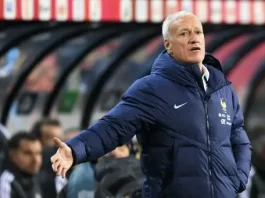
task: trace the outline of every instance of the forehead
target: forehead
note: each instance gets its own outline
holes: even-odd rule
[[[42,131],[45,132],[53,130],[61,130],[61,127],[60,126],[52,125],[47,124],[47,125],[42,126]]]
[[[27,150],[36,151],[41,150],[41,143],[37,140],[22,140],[20,141],[19,150]]]
[[[203,29],[202,25],[200,21],[196,16],[188,15],[189,16],[184,16],[184,17],[178,20],[173,22],[170,26],[172,27],[170,28],[174,30],[187,29],[194,28]]]

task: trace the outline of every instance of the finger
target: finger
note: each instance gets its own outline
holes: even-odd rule
[[[65,147],[65,143],[60,140],[59,138],[55,137],[54,139],[54,143],[60,148],[61,148]]]
[[[56,172],[55,169],[55,164],[52,164],[52,168],[54,172]]]
[[[53,169],[56,173],[58,170],[59,165],[60,167],[60,162],[58,161],[56,161],[53,165]]]
[[[57,176],[60,176],[61,175],[63,170],[63,166],[59,165],[61,166],[58,166],[57,171]]]
[[[50,159],[51,163],[55,163],[58,159],[58,155],[56,154],[54,154]]]
[[[62,171],[62,175],[64,179],[66,177],[67,169],[65,167]]]
[[[55,163],[59,161],[59,159],[58,159],[50,164],[52,164],[52,168],[55,172]]]

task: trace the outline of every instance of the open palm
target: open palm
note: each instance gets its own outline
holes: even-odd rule
[[[61,175],[64,177],[65,177],[68,170],[72,167],[74,159],[73,158],[72,149],[59,139],[58,138],[54,138],[54,141],[58,148],[57,152],[51,158],[52,167],[58,176]]]

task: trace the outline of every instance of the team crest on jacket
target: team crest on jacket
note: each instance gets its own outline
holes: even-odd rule
[[[226,108],[227,106],[224,100],[223,99],[222,97],[220,100],[221,106],[223,110],[223,112],[227,113],[226,112]]]
[[[220,101],[221,106],[222,110],[222,113],[219,113],[218,115],[221,119],[220,121],[222,125],[231,125],[231,116],[227,114],[227,105],[223,98],[221,98]]]

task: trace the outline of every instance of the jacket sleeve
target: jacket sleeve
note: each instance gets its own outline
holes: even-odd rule
[[[113,150],[118,146],[122,145],[128,142],[137,132],[142,130],[156,123],[154,115],[156,110],[155,104],[156,97],[153,89],[144,78],[136,81],[127,91],[122,98],[121,102],[118,104],[103,117],[99,120],[93,125],[86,130],[82,131],[79,135],[68,141],[67,144],[72,150],[74,157],[74,164],[78,164],[87,161],[94,160]]]
[[[234,117],[232,125],[231,138],[230,138],[234,156],[235,157],[236,165],[237,165],[238,177],[240,181],[240,185],[239,192],[245,191],[247,183],[251,167],[251,155],[252,151],[251,145],[245,130],[244,129],[244,120],[242,111],[238,101],[238,98],[234,90],[232,90],[233,94],[234,113]]]

